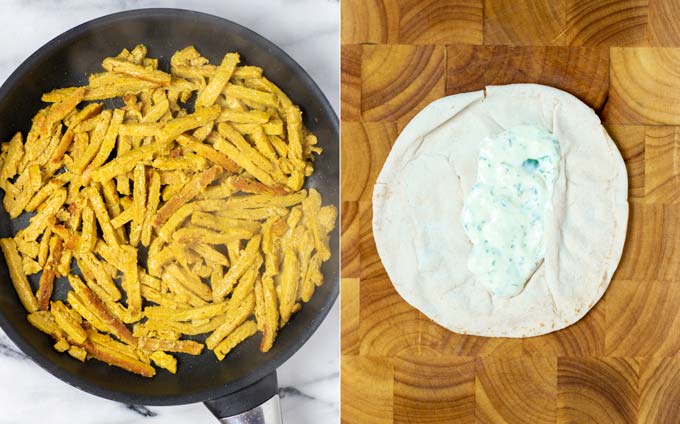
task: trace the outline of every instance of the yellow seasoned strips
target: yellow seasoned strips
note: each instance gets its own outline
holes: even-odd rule
[[[27,316],[29,323],[44,333],[48,334],[52,336],[56,339],[61,339],[63,336],[63,334],[56,323],[51,313],[47,311],[36,311],[38,312],[29,313]]]
[[[76,344],[83,344],[87,338],[87,334],[78,319],[75,318],[61,301],[51,302],[51,313],[60,329]]]
[[[124,136],[140,137],[155,136],[161,129],[162,125],[155,123],[127,123],[129,124],[124,124],[119,127],[119,135]]]
[[[149,355],[149,359],[153,361],[158,367],[163,368],[167,370],[173,374],[175,374],[177,369],[177,360],[173,356],[166,353],[162,351],[156,351]]]
[[[153,377],[159,367],[175,374],[182,354],[200,355],[206,347],[221,361],[244,340],[260,333],[259,350],[270,351],[281,327],[294,320],[294,315],[323,282],[322,265],[330,256],[329,235],[337,223],[336,207],[323,205],[319,192],[302,189],[306,178],[314,172],[312,155],[321,153],[316,137],[305,129],[300,110],[279,87],[265,78],[262,68],[241,64],[238,52],[226,52],[219,64],[212,64],[192,46],[178,51],[170,59],[170,72],[160,69],[143,44],[102,60],[103,71],[90,75],[86,86],[55,89],[41,97],[48,104],[36,113],[28,134],[16,133],[0,150],[0,187],[4,192],[3,205],[12,219],[31,213],[26,226],[11,237],[0,240],[12,283],[32,325],[53,339],[53,348],[83,362],[93,358],[145,377]],[[116,107],[83,102],[116,98]],[[66,289],[65,299],[52,296],[58,284]]]
[[[49,238],[49,255],[45,262],[39,283],[39,287],[36,296],[38,303],[39,310],[47,310],[52,293],[54,281],[57,271],[57,267],[61,258],[63,246],[63,240],[59,237],[54,235]]]
[[[38,303],[26,276],[23,272],[21,258],[14,240],[10,238],[2,238],[0,241],[0,246],[6,259],[10,274],[11,279],[15,289],[25,309],[30,313],[38,310]]]
[[[178,242],[192,246],[199,242],[216,245],[224,245],[234,241],[248,239],[253,236],[253,232],[244,228],[231,228],[226,231],[213,231],[198,227],[188,227],[177,230],[173,235],[172,239]]]
[[[230,219],[253,220],[259,220],[266,219],[273,216],[284,216],[288,213],[287,209],[278,207],[263,207],[265,208],[241,209],[230,209],[218,212],[217,215],[220,217]]]
[[[121,299],[121,294],[113,280],[113,279],[105,270],[104,266],[94,254],[90,252],[87,252],[80,255],[76,256],[77,262],[83,275],[90,280],[93,280],[107,292],[107,296],[114,301]]]
[[[243,134],[254,134],[258,128],[262,128],[267,136],[279,136],[283,135],[284,131],[283,122],[279,119],[273,119],[268,122],[261,125],[254,124],[240,123],[234,123],[233,125],[236,130]],[[285,142],[281,141],[283,144],[285,147]]]
[[[235,312],[206,339],[206,346],[211,349],[214,349],[224,338],[230,334],[252,314],[255,304],[254,294],[251,294],[241,303],[235,308]]]
[[[307,190],[301,190],[301,191],[284,196],[273,196],[265,194],[259,195],[232,197],[225,202],[225,207],[228,209],[235,209],[239,208],[248,209],[267,207],[290,207],[301,203],[307,196]]]
[[[258,329],[256,324],[253,320],[249,320],[239,326],[213,349],[216,356],[220,361],[235,347],[243,341],[256,333]]]
[[[97,124],[93,131],[88,144],[84,152],[76,158],[73,168],[73,171],[78,174],[82,174],[85,169],[97,154],[106,135],[111,119],[113,113],[109,110],[104,110],[97,118]]]
[[[147,189],[146,186],[146,170],[144,164],[137,164],[133,171],[133,202],[132,206],[133,210],[133,218],[130,227],[130,232],[129,241],[132,246],[136,246],[140,240],[146,212]]]
[[[103,68],[110,72],[124,74],[136,78],[158,84],[162,86],[166,86],[170,84],[171,80],[171,75],[162,71],[132,63],[122,60],[114,58],[106,58],[102,64]]]
[[[260,222],[246,220],[225,218],[216,216],[216,215],[210,213],[202,212],[199,209],[191,214],[191,223],[204,228],[227,232],[233,229],[243,229],[248,231],[252,234],[256,233],[260,230],[261,226]],[[201,202],[196,202],[191,205],[201,206]],[[201,245],[198,245],[193,247],[196,248]]]
[[[92,172],[91,177],[92,181],[97,182],[102,182],[127,173],[133,169],[140,161],[151,160],[154,154],[163,149],[163,146],[157,143],[136,148],[109,162],[103,166]]]
[[[321,207],[321,197],[317,190],[311,189],[307,198],[302,201],[302,208],[304,215],[305,226],[311,231],[314,237],[314,243],[316,250],[324,261],[329,259],[331,254],[328,246],[327,233],[321,226],[319,219],[319,215]]]
[[[153,171],[150,178],[148,196],[146,204],[146,209],[142,225],[141,241],[144,246],[148,247],[151,241],[152,233],[152,221],[157,211],[160,200],[160,194],[161,182],[159,172]]]
[[[270,115],[263,111],[258,110],[244,111],[237,111],[225,109],[220,114],[217,119],[217,122],[228,122],[248,124],[266,124],[270,119]],[[254,128],[261,128],[259,125]]]
[[[49,198],[45,202],[44,206],[36,215],[31,218],[28,226],[19,232],[26,241],[35,241],[43,232],[47,228],[51,221],[55,219],[55,215],[65,202],[66,198],[66,189],[60,188]]]
[[[259,167],[253,162],[252,158],[237,149],[234,145],[220,137],[216,137],[214,143],[214,147],[231,159],[250,174],[266,185],[271,186],[276,184],[273,178],[266,171]]]
[[[94,212],[89,206],[85,206],[82,211],[81,219],[82,221],[82,231],[78,250],[80,253],[84,253],[92,251],[97,240],[96,218],[95,217]]]
[[[89,200],[103,234],[105,242],[115,246],[119,245],[119,241],[117,235],[112,226],[109,215],[100,193],[96,187],[92,186],[85,189],[85,194]]]
[[[97,359],[110,365],[119,367],[133,373],[146,377],[153,377],[155,374],[155,370],[152,366],[111,347],[107,344],[88,340],[83,347],[86,351],[88,355]]]
[[[256,260],[260,246],[261,239],[261,235],[255,235],[248,243],[243,252],[235,263],[233,263],[222,280],[217,287],[213,287],[213,296],[215,300],[221,299],[231,291],[235,284],[237,279],[241,277],[246,271]]]
[[[165,308],[161,306],[155,307],[153,306],[145,308],[144,315],[151,320],[165,320],[182,322],[183,321],[196,321],[210,319],[217,316],[222,315],[226,312],[228,303],[226,302],[222,302],[220,303],[214,303],[205,306],[177,311],[172,309]]]
[[[37,192],[31,199],[25,207],[24,210],[28,212],[33,212],[51,195],[59,188],[68,183],[71,177],[71,174],[67,172],[56,177],[51,180],[39,190]]]
[[[201,91],[200,91],[196,100],[196,108],[206,107],[213,105],[229,81],[236,67],[240,60],[238,53],[229,53],[224,56],[221,64],[216,69],[210,78],[208,85]]]
[[[23,157],[25,152],[21,133],[16,133],[8,144],[7,154],[0,170],[0,179],[4,181],[14,177],[18,172],[18,166]]]
[[[168,121],[160,131],[160,142],[165,143],[173,141],[180,135],[190,130],[200,127],[216,120],[220,113],[220,107],[216,105],[215,106],[207,107],[185,116]]]
[[[188,340],[170,340],[142,337],[139,339],[139,347],[144,350],[153,352],[156,351],[172,352],[185,353],[191,355],[199,355],[203,348],[203,344]]]
[[[139,279],[139,271],[137,265],[138,252],[136,248],[128,245],[122,247],[122,251],[124,256],[123,278],[122,285],[127,294],[127,301],[129,313],[133,316],[137,316],[141,313],[142,307],[141,287]]]
[[[224,92],[226,96],[249,101],[267,106],[277,107],[278,103],[276,97],[271,93],[270,93],[232,84],[230,83],[225,87]]]
[[[113,114],[108,129],[97,154],[89,166],[91,168],[96,169],[106,162],[116,144],[116,138],[118,137],[119,129],[124,117],[124,111],[121,109],[116,109]]]
[[[133,78],[115,85],[107,85],[99,87],[87,87],[82,101],[93,101],[104,100],[123,96],[130,93],[134,93],[153,88],[158,87],[158,84],[140,79]],[[64,88],[60,89],[56,89],[48,93],[43,94],[41,98],[42,101],[51,103],[63,101],[73,94],[78,88]]]
[[[234,161],[222,153],[216,150],[212,146],[200,142],[194,138],[186,135],[182,135],[177,138],[177,142],[182,146],[211,161],[217,165],[219,165],[226,170],[230,172],[238,172],[240,168]]]
[[[245,80],[251,79],[258,78],[262,77],[263,69],[259,67],[255,66],[237,66],[234,72],[234,78]]]
[[[7,181],[3,181],[3,190],[5,190],[5,195],[3,200],[3,204],[11,219],[18,217],[25,208],[33,195],[33,191],[30,182],[29,170],[25,168],[13,184]]]
[[[262,77],[260,78],[255,78],[246,80],[245,84],[247,87],[271,93],[275,95],[280,104],[279,108],[284,111],[284,117],[285,115],[285,111],[289,106],[293,105],[292,101],[289,98],[280,88],[266,78]]]
[[[274,284],[273,278],[265,275],[262,279],[264,308],[263,306],[263,319],[264,319],[262,331],[263,335],[260,346],[260,350],[263,352],[268,352],[271,348],[278,332],[279,324],[279,320],[278,299]]]
[[[303,156],[302,143],[302,117],[299,108],[295,106],[291,106],[286,109],[287,122],[288,144],[288,158],[295,159],[301,160]]]
[[[74,90],[73,93],[63,100],[52,105],[49,109],[40,132],[41,137],[47,137],[52,131],[52,127],[62,120],[71,113],[82,100],[86,91],[84,87],[81,87]]]
[[[222,168],[218,166],[214,166],[209,169],[195,176],[180,192],[161,207],[158,211],[152,222],[154,227],[159,228],[166,222],[171,215],[185,203],[191,200],[195,197],[222,173]]]
[[[190,291],[206,302],[210,300],[212,295],[212,291],[210,287],[202,282],[200,278],[179,265],[175,263],[171,263],[166,268],[168,275],[172,276],[177,281],[188,290]]]
[[[275,168],[274,163],[259,151],[251,146],[240,133],[227,123],[220,123],[218,127],[219,134],[229,140],[233,145],[237,147],[241,154],[257,168],[268,174],[267,179],[273,181],[280,182],[285,179],[281,173]],[[272,183],[262,182],[270,186],[275,185]],[[218,138],[217,142],[222,142]],[[261,177],[255,177],[259,179]]]
[[[106,328],[108,332],[115,335],[119,339],[124,342],[130,344],[136,343],[136,340],[130,331],[119,318],[115,316],[107,306],[105,306],[105,301],[96,294],[80,280],[77,276],[69,274],[68,276],[69,282],[75,291],[75,295],[88,310],[96,317],[96,321]]]
[[[286,248],[283,253],[283,263],[281,272],[279,302],[279,310],[282,323],[287,323],[292,313],[296,300],[298,290],[300,271],[300,266],[298,258],[295,251],[291,248]]]

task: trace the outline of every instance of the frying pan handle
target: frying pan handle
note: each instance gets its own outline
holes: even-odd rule
[[[273,372],[260,380],[238,391],[225,396],[204,402],[206,406],[222,424],[282,424],[278,392],[277,372]]]

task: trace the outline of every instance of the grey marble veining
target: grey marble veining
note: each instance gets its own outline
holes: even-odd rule
[[[282,48],[298,62],[319,85],[337,112],[339,108],[339,2],[335,0],[197,0],[193,1],[127,0],[0,0],[0,84],[4,81],[22,61],[49,40],[72,27],[91,19],[122,10],[152,7],[168,7],[192,9],[227,18],[258,32]],[[120,404],[87,394],[64,383],[40,368],[16,348],[6,335],[0,332],[0,423],[100,424],[175,423],[208,424],[217,422],[202,404],[169,407],[150,407]],[[337,303],[320,328],[302,349],[278,370],[284,422],[298,424],[339,422],[339,314]]]

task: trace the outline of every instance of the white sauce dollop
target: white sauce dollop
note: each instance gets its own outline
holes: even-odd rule
[[[485,139],[482,143],[479,156],[477,180],[464,202],[462,221],[466,233],[473,245],[467,266],[493,294],[506,297],[514,296],[521,292],[525,284],[543,259],[545,252],[545,213],[550,210],[554,183],[556,179],[560,155],[558,141],[551,132],[544,128],[531,125],[519,125],[506,130],[494,138]]]

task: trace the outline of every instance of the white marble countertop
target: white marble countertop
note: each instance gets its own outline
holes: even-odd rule
[[[337,112],[339,107],[339,0],[196,0],[192,1],[128,0],[0,0],[0,83],[4,81],[22,61],[49,40],[72,27],[89,20],[122,10],[152,7],[190,8],[223,17],[241,24],[259,33],[279,46],[295,59],[319,85]],[[149,407],[126,405],[99,398],[73,388],[40,368],[18,350],[4,334],[0,331],[0,423],[101,424],[172,423],[212,424],[217,421],[202,404],[171,407]],[[278,370],[284,422],[297,424],[314,423],[334,423],[339,421],[339,316],[337,302],[328,317],[307,344]],[[272,13],[262,13],[266,7]],[[7,382],[12,382],[11,391]]]

